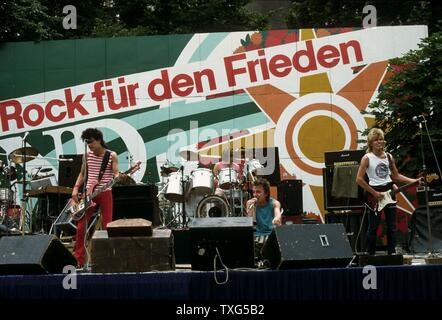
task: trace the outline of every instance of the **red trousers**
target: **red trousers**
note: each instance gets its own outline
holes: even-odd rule
[[[86,228],[86,222],[90,222],[92,216],[96,209],[96,207],[90,207],[86,212],[83,218],[77,222],[77,226],[76,239],[74,249],[74,255],[76,258],[79,266],[83,266],[85,262],[85,244],[84,244]],[[105,231],[108,223],[112,221],[113,202],[111,190],[106,190],[98,195],[94,200],[95,203],[100,206],[102,222],[102,227]]]

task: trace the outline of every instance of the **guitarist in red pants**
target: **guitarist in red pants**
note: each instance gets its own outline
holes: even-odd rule
[[[394,160],[391,154],[385,152],[384,148],[385,144],[384,137],[384,132],[378,128],[374,128],[370,130],[367,139],[367,152],[362,158],[358,171],[356,181],[367,193],[368,206],[370,207],[369,222],[367,237],[367,250],[370,255],[374,255],[376,247],[376,233],[380,222],[381,216],[380,212],[383,207],[387,228],[387,246],[388,254],[394,254],[396,243],[396,202],[390,194],[396,193],[394,188],[399,189],[393,184],[400,182],[410,184],[418,183],[421,179],[411,179],[399,173]],[[365,173],[368,176],[369,182],[364,179]]]
[[[103,139],[103,133],[99,130],[94,128],[90,128],[83,131],[81,137],[83,141],[87,143],[89,151],[83,161],[82,167],[72,192],[72,200],[77,204],[79,200],[79,191],[82,187],[87,173],[86,182],[86,193],[89,194],[102,188],[104,189],[98,195],[94,197],[93,202],[99,205],[101,210],[102,224],[103,229],[106,229],[107,224],[112,221],[113,202],[111,188],[103,188],[115,178],[119,177],[117,153],[106,150],[108,149]],[[85,243],[84,245],[86,222],[89,221],[96,208],[93,206],[87,209],[85,214],[77,221],[77,227],[76,240],[74,250],[74,254],[77,260],[78,267],[83,267],[85,260]]]

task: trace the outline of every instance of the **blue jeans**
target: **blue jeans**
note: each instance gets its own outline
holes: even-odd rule
[[[387,228],[387,246],[388,254],[392,254],[395,253],[396,241],[396,205],[391,205],[393,206],[388,206],[383,209],[385,217]],[[374,255],[376,248],[376,235],[378,227],[381,221],[381,211],[376,215],[374,211],[369,212],[368,222],[369,222],[367,234],[367,250],[370,255]]]

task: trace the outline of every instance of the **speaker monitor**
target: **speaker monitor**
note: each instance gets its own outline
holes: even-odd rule
[[[158,187],[151,185],[129,185],[125,186],[115,186],[112,188],[113,200],[113,220],[124,219],[124,218],[128,219],[141,218],[151,221],[155,225],[159,225],[159,204],[157,196]]]
[[[228,268],[250,268],[254,267],[254,246],[253,221],[251,217],[230,217],[228,218],[204,218],[192,219],[189,225],[190,229],[191,247],[191,260],[192,270],[206,270],[204,271],[214,270],[214,261],[216,258],[216,270],[225,268],[221,262]]]
[[[278,185],[278,202],[279,200],[284,211],[284,215],[288,216],[295,215],[301,215],[303,212],[303,207],[302,184],[302,180],[283,180]]]
[[[346,266],[352,258],[352,250],[343,225],[341,224],[300,224],[284,225],[275,227],[263,248],[263,257],[269,261],[272,269],[286,269],[310,267],[333,267]]]
[[[416,209],[414,213],[411,220],[411,232],[410,251],[414,253],[428,253],[430,249],[429,237],[429,233],[427,219],[427,215],[426,206]],[[432,250],[435,252],[442,252],[442,207],[430,207],[430,214],[432,242]]]
[[[76,260],[74,257],[55,236],[43,234],[37,235],[13,236],[2,237],[0,240],[0,274],[35,274],[58,273],[63,273],[63,268],[67,265],[76,266]]]
[[[77,178],[80,172],[81,168],[83,155],[71,154],[64,155],[60,155],[59,159],[72,159],[72,161],[60,161],[59,169],[58,174],[58,182],[59,186],[62,186],[72,188],[75,184]]]

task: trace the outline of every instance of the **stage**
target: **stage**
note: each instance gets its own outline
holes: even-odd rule
[[[399,266],[379,266],[364,272],[363,267],[279,270],[231,270],[227,273],[222,271],[216,272],[216,280],[214,272],[186,270],[138,273],[119,273],[109,274],[89,273],[65,274],[31,275],[18,275],[0,276],[0,300],[14,300],[18,299],[35,300],[68,299],[97,300],[132,300],[208,302],[225,301],[238,303],[243,302],[308,301],[363,301],[410,300],[429,301],[442,300],[442,265],[401,265]]]

